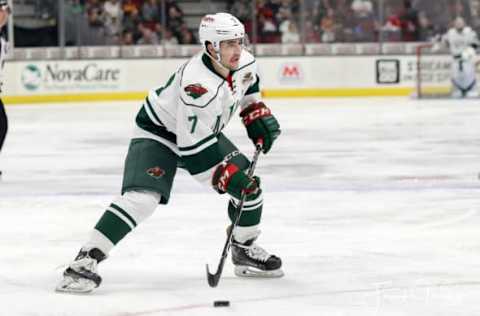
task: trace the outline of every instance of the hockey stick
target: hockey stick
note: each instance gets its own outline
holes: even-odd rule
[[[245,191],[243,191],[240,198],[240,201],[237,208],[238,215],[232,225],[232,229],[229,230],[219,263],[215,274],[210,273],[208,264],[206,264],[207,280],[210,287],[216,287],[218,284],[223,270],[224,264],[228,254],[232,241],[233,234],[234,230],[238,223],[242,214],[242,210],[244,203],[246,199],[246,195]],[[259,155],[262,150],[263,146],[261,141],[259,141],[256,146],[256,150],[254,154],[253,158],[250,164],[247,175],[252,178],[254,172]]]

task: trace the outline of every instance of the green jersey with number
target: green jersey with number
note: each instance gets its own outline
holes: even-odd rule
[[[198,180],[202,182],[209,181],[213,170],[224,159],[218,149],[217,135],[228,123],[238,108],[243,108],[252,103],[260,100],[259,78],[257,74],[257,66],[254,58],[248,51],[244,50],[241,55],[238,69],[230,72],[229,78],[224,78],[216,72],[209,57],[202,53],[196,55],[178,69],[168,80],[164,86],[150,90],[136,119],[137,127],[133,138],[150,138],[158,141],[167,146],[182,158],[188,171]]]

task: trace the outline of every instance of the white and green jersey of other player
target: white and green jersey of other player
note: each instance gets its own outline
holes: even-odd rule
[[[244,49],[241,55],[238,69],[230,72],[228,80],[224,78],[214,69],[211,58],[203,53],[197,54],[179,68],[168,80],[164,86],[150,90],[137,117],[134,138],[148,138],[156,140],[169,148],[183,159],[186,168],[197,180],[204,183],[209,182],[214,169],[223,159],[218,149],[217,136],[228,123],[238,108],[242,109],[254,102],[260,101],[260,79],[257,73],[257,66],[254,56]]]

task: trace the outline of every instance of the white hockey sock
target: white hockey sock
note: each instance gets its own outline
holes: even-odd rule
[[[82,248],[83,249],[99,248],[107,257],[110,251],[114,246],[114,245],[107,237],[97,230],[93,229],[90,234],[89,240],[87,242]]]
[[[260,234],[261,232],[259,228],[259,225],[256,225],[252,226],[244,227],[240,226],[236,226],[233,233],[233,236],[235,240],[241,243],[244,243],[249,240],[253,238],[257,238]]]
[[[150,191],[129,191],[124,194],[113,201],[107,209],[95,227],[88,241],[84,247],[89,248],[97,247],[106,254],[122,239],[138,225],[151,215],[156,208],[160,200],[160,194]]]

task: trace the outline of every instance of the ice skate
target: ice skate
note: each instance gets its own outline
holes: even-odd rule
[[[237,276],[244,277],[256,277],[273,278],[282,277],[284,274],[281,268],[282,262],[280,258],[269,253],[255,243],[256,238],[252,238],[244,243],[240,243],[234,240],[232,243],[232,261],[235,266],[234,272]]]
[[[75,259],[63,273],[63,280],[57,285],[56,290],[57,292],[76,293],[88,293],[101,284],[102,278],[97,273],[97,267],[98,263],[104,260],[106,256],[102,251],[97,248],[91,248],[93,249],[86,250],[82,249]]]
[[[469,98],[478,98],[479,96],[479,92],[476,87],[473,89],[472,89],[466,93],[466,97]]]

